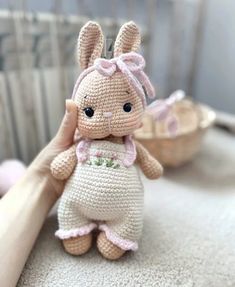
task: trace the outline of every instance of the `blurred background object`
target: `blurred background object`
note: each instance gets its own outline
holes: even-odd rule
[[[160,162],[163,166],[172,167],[178,167],[193,159],[199,150],[202,142],[202,139],[209,127],[211,127],[216,118],[215,112],[205,105],[195,103],[191,100],[186,98],[183,91],[175,91],[170,97],[164,100],[157,100],[147,107],[143,120],[143,126],[135,132],[135,138],[143,144]]]
[[[26,166],[21,162],[20,161],[11,159],[12,160],[6,160],[0,164],[0,198],[20,179],[24,174],[26,170]]]
[[[217,0],[131,0],[125,1],[109,0],[76,0],[30,1],[22,0],[18,1],[6,0],[0,2],[0,154],[0,160],[14,157],[29,163],[38,151],[49,141],[56,131],[64,112],[64,99],[70,97],[75,80],[79,74],[79,70],[75,60],[75,46],[79,30],[84,23],[90,19],[99,21],[106,35],[106,56],[111,53],[112,43],[121,24],[126,21],[133,20],[141,27],[143,43],[142,50],[147,62],[147,71],[157,88],[157,97],[166,97],[179,88],[183,90],[195,100],[203,102],[227,114],[232,118],[235,111],[235,82],[233,78],[235,70],[235,30],[233,13],[235,4],[232,0],[221,1]]]

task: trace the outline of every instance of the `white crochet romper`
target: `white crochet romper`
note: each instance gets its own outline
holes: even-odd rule
[[[137,241],[141,235],[143,216],[143,200],[144,202],[143,188],[137,168],[134,164],[136,155],[134,142],[130,141],[125,144],[111,143],[113,142],[102,140],[82,140],[77,147],[77,151],[78,163],[73,173],[67,182],[59,204],[58,213],[59,229],[55,235],[61,239],[66,239],[87,234],[96,228],[105,232],[108,239],[116,245],[125,250],[135,250],[139,247]],[[130,148],[131,144],[134,149],[134,153]]]

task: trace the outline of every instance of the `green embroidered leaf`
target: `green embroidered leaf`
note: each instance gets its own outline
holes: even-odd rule
[[[120,168],[120,164],[116,164],[112,167],[115,169]]]
[[[99,166],[103,165],[104,161],[104,159],[102,158],[98,158],[98,159],[94,161],[95,165]]]
[[[114,163],[112,159],[106,159],[106,167],[111,167],[115,164]]]
[[[89,165],[92,165],[92,161],[90,160],[89,159],[86,163]]]

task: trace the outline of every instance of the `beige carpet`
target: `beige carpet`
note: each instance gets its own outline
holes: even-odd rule
[[[135,254],[129,254],[117,262],[108,262],[99,255],[95,247],[87,254],[81,257],[73,257],[66,254],[53,234],[57,227],[56,216],[52,214],[47,220],[22,274],[18,286],[62,286],[146,286],[188,286],[216,286],[220,287],[235,286],[235,138],[217,130],[211,130],[205,139],[202,149],[194,162],[176,170],[168,171],[162,179],[156,182],[151,182],[144,179],[146,194],[144,225],[144,231],[139,249]]]

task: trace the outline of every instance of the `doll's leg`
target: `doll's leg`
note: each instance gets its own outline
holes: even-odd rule
[[[91,248],[92,242],[92,233],[81,236],[79,236],[72,238],[62,240],[63,244],[64,247],[67,252],[72,255],[80,255],[84,254]]]
[[[141,234],[142,228],[142,216],[139,214],[131,214],[122,220],[108,222],[99,226],[99,229],[102,231],[99,235],[97,241],[97,246],[102,255],[106,258],[111,260],[115,260],[120,258],[126,251],[130,250],[134,251],[138,249],[138,244],[137,242]]]
[[[81,255],[87,252],[90,248],[92,244],[92,236],[91,231],[98,226],[80,213],[78,209],[77,204],[74,204],[71,200],[62,198],[59,206],[58,213],[59,229],[56,233],[56,236],[62,240],[65,250],[69,253],[73,255]]]
[[[120,258],[125,252],[126,251],[122,249],[116,245],[111,241],[108,239],[104,231],[103,231],[98,235],[97,242],[97,247],[101,254],[107,259],[112,260],[116,260]]]

